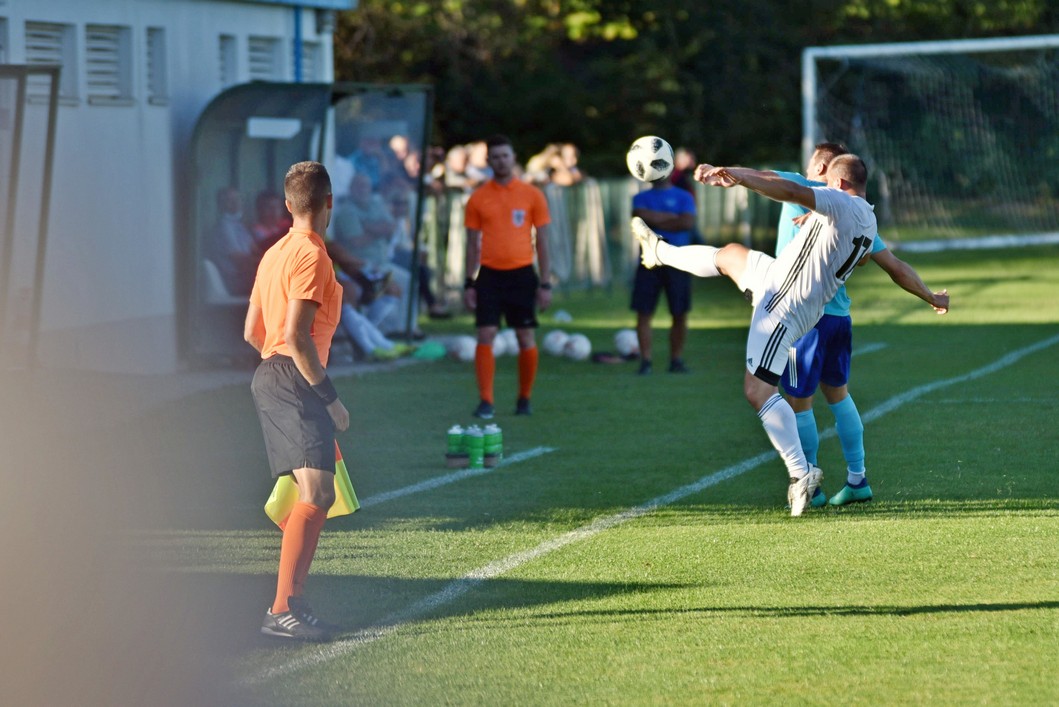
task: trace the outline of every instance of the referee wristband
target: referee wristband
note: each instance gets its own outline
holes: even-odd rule
[[[324,379],[319,383],[311,386],[314,392],[321,398],[325,405],[329,405],[338,399],[338,393],[331,379],[325,374]]]
[[[474,289],[476,286],[476,282],[474,278],[468,277],[465,281],[464,285],[464,289]]]
[[[552,286],[550,282],[544,282],[539,285],[539,289],[546,290],[551,290]]]

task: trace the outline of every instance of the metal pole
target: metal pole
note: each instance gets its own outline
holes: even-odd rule
[[[8,192],[7,216],[3,242],[0,248],[0,309],[0,356],[5,350],[4,341],[5,335],[8,330],[6,319],[10,301],[11,287],[10,276],[14,242],[15,214],[17,200],[20,165],[21,145],[26,87],[26,71],[23,66],[13,69],[17,83],[12,140],[12,148]]]
[[[44,158],[44,170],[42,184],[40,217],[39,222],[37,255],[35,271],[29,335],[29,368],[37,368],[37,348],[39,339],[43,292],[49,210],[52,181],[52,172],[58,112],[59,82],[60,67],[46,69],[51,75],[52,80],[49,101],[49,116]]]

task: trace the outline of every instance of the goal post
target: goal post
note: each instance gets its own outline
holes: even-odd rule
[[[802,53],[803,165],[808,159],[815,144],[823,140],[843,142],[865,159],[870,171],[869,197],[876,205],[881,227],[898,239],[947,238],[1003,234],[1049,234],[1059,238],[1059,34],[1020,37],[817,47],[806,48]]]

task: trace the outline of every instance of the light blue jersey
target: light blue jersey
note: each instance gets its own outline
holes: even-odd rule
[[[809,211],[801,205],[783,202],[782,209],[777,230],[777,241],[775,253],[778,256],[797,234],[799,229],[792,221]],[[843,284],[831,300],[824,306],[824,314],[846,317],[850,316],[851,301]],[[811,180],[798,173],[778,171],[774,173],[785,179],[807,186],[814,187],[825,186],[824,182]],[[876,235],[871,250],[872,254],[883,250],[887,247],[880,236]]]

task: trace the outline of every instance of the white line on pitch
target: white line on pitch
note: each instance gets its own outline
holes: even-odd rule
[[[380,504],[397,498],[433,489],[465,479],[489,473],[496,469],[501,468],[555,451],[553,447],[537,447],[532,449],[516,453],[503,458],[495,467],[488,467],[476,469],[470,468],[430,479],[408,486],[374,495],[360,500],[361,509]]]
[[[852,356],[867,354],[886,348],[889,344],[881,342],[875,342],[877,343],[872,343],[861,346],[853,350]]]
[[[242,684],[256,684],[322,663],[348,654],[360,646],[390,635],[404,624],[418,619],[464,595],[485,581],[499,576],[552,552],[644,515],[656,509],[674,503],[746,472],[775,457],[775,452],[770,450],[759,454],[617,514],[599,518],[586,525],[544,542],[533,548],[517,553],[474,570],[447,585],[439,591],[385,618],[372,627],[358,631],[348,638],[317,648],[291,661],[279,664],[244,678]],[[963,375],[922,385],[891,398],[861,416],[865,424],[909,403],[917,398],[940,389],[980,378],[1010,366],[1022,358],[1059,343],[1059,334],[1008,354],[990,364]]]

